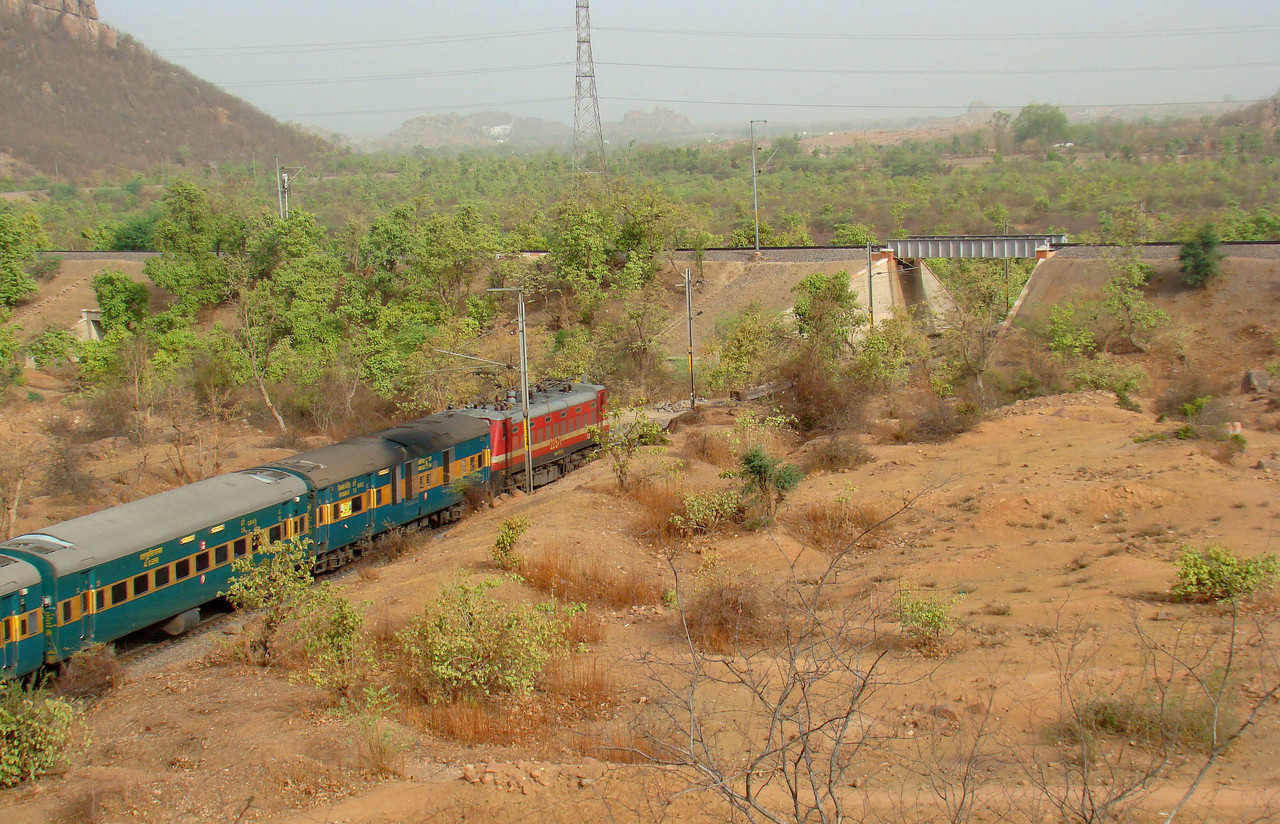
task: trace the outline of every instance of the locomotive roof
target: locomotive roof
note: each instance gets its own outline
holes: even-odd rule
[[[22,560],[0,555],[0,595],[6,595],[16,591],[36,585],[40,583],[40,576],[37,570],[30,564]]]
[[[569,407],[589,403],[596,400],[598,392],[605,386],[582,383],[574,383],[561,386],[530,391],[530,419]],[[518,397],[504,409],[489,406],[469,407],[458,411],[471,416],[493,420],[498,419],[520,419],[523,415]]]
[[[470,416],[458,411],[450,411],[423,418],[379,432],[377,436],[399,444],[407,449],[410,456],[417,457],[439,452],[464,441],[487,436],[489,428],[474,416]]]
[[[43,530],[14,538],[0,545],[0,553],[8,546],[44,556],[60,576],[85,569],[109,560],[150,548],[305,494],[307,490],[303,481],[285,473],[248,470],[214,477],[47,527]]]
[[[267,468],[281,468],[300,473],[309,478],[316,488],[324,488],[341,481],[394,465],[406,459],[405,449],[376,436],[361,436],[314,449],[272,462]]]

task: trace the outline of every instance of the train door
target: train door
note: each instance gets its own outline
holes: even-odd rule
[[[11,642],[14,634],[13,621],[8,616],[10,612],[14,611],[11,605],[11,601],[16,601],[16,597],[7,596],[0,599],[0,670],[7,670],[12,671],[16,664],[17,645]]]
[[[402,463],[400,470],[403,477],[402,482],[404,486],[404,496],[406,500],[416,500],[421,490],[419,474],[416,470],[416,461],[413,460]]]
[[[94,629],[94,585],[93,574],[89,571],[85,571],[81,576],[76,597],[80,614],[79,639],[82,645],[92,642]]]
[[[403,492],[404,464],[395,465],[391,470],[391,501],[392,505],[397,505],[401,503],[403,499]]]
[[[454,459],[454,448],[449,448],[442,453],[442,465],[443,475],[442,484],[447,489],[453,480],[452,473],[452,466]]]

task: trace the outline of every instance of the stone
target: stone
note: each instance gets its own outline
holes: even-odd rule
[[[1269,391],[1274,381],[1266,370],[1260,369],[1250,369],[1245,374],[1242,380],[1241,388],[1243,392],[1250,393],[1261,393]]]
[[[1268,457],[1264,457],[1255,464],[1253,468],[1272,474],[1280,473],[1280,453],[1274,453]]]

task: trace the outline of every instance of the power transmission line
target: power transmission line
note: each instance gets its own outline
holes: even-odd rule
[[[605,96],[602,100],[624,102],[737,106],[765,108],[796,108],[854,110],[966,110],[974,104],[969,103],[955,104],[868,104],[742,101],[684,98],[660,98]],[[1274,98],[1259,98],[1227,101],[1181,101],[1133,103],[1081,104],[1054,104],[1063,109],[1160,107],[1228,105],[1245,105],[1267,101]],[[985,110],[1018,109],[1025,107],[1026,103],[1002,105],[984,104],[979,107]]]
[[[635,34],[650,34],[704,38],[791,39],[814,40],[855,40],[864,41],[869,38],[879,41],[977,41],[1056,40],[1095,39],[1125,39],[1163,37],[1195,37],[1262,33],[1280,31],[1280,25],[1244,25],[1223,27],[1201,27],[1121,31],[1087,31],[1077,32],[1043,31],[1019,33],[983,33],[965,34],[943,33],[934,34],[915,32],[908,34],[888,33],[876,30],[851,33],[816,32],[779,32],[763,30],[747,31],[678,29],[618,26],[598,26],[595,30]]]
[[[222,88],[251,88],[277,86],[299,86],[324,85],[363,82],[418,79],[437,77],[450,77],[531,71],[553,68],[562,68],[573,64],[570,60],[550,63],[424,72],[345,76],[346,77],[268,80],[218,83]]]
[[[444,104],[440,105],[391,108],[366,109],[320,112],[303,112],[280,115],[287,118],[362,115],[419,113],[424,114],[436,111],[453,111],[465,109],[493,109],[499,107],[551,103],[563,103],[572,100],[566,96],[478,103]]]
[[[293,54],[402,47],[413,47],[527,37],[562,33],[572,28],[564,26],[539,29],[462,35],[430,36],[410,38],[379,40],[334,41],[330,42],[216,46],[179,48],[161,51],[165,56],[221,56],[241,54]]]
[[[848,68],[819,68],[668,64],[600,61],[600,65],[623,68],[676,70],[689,71],[719,71],[769,73],[880,75],[888,76],[899,75],[947,76],[952,75],[1034,75],[1067,74],[1123,73],[1218,70],[1280,67],[1280,62],[1263,61],[1225,64],[1101,67],[1095,66],[1070,68],[1064,67],[1029,69],[1006,68],[972,69],[945,68],[919,69],[883,65],[870,69]]]
[[[606,164],[604,141],[591,40],[591,28],[589,0],[575,0],[576,60],[574,114],[574,127],[572,147],[573,168],[583,169],[591,154],[598,152],[598,171],[605,172]]]

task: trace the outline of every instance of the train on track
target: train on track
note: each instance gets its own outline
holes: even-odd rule
[[[448,524],[463,516],[465,488],[470,484],[498,493],[526,485],[522,412],[512,393],[503,402],[442,412],[377,432],[314,449],[258,467],[211,478],[51,526],[0,543],[0,678],[24,677],[62,661],[89,644],[112,642],[138,630],[159,626],[176,635],[198,624],[200,607],[221,596],[232,578],[232,563],[275,541],[297,539],[311,550],[316,573],[336,569],[354,559],[369,539],[394,528]],[[595,384],[557,382],[538,385],[530,395],[530,436],[534,487],[546,484],[586,463],[592,443],[587,427],[605,422],[606,388]]]

